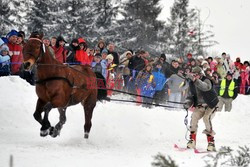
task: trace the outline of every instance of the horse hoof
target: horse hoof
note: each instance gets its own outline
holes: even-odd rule
[[[41,130],[40,132],[40,136],[43,137],[47,136],[49,134],[50,130],[48,129],[44,130]]]
[[[88,139],[89,135],[89,133],[85,133],[84,136],[85,139]]]
[[[55,129],[57,128],[52,127],[50,131],[50,136],[54,138],[60,135],[60,130]]]

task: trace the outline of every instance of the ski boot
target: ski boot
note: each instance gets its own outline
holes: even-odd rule
[[[194,149],[196,146],[196,133],[195,132],[191,132],[190,135],[190,139],[187,144],[187,148],[192,149]]]
[[[215,145],[214,142],[214,137],[210,135],[207,135],[208,146],[207,147],[207,151],[216,151]]]

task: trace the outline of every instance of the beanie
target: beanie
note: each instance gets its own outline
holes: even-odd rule
[[[11,30],[6,36],[6,38],[9,38],[14,35],[17,36],[18,36],[18,32],[15,30]]]

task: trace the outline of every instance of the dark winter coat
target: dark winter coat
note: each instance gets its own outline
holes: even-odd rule
[[[129,60],[128,68],[129,68],[131,72],[130,76],[133,76],[133,78],[137,78],[136,77],[139,72],[139,71],[143,70],[145,66],[145,62],[141,57],[135,56]]]
[[[216,93],[214,89],[213,88],[212,82],[209,79],[204,76],[200,79],[198,79],[193,82],[194,81],[190,81],[189,84],[190,91],[186,100],[186,103],[188,103],[190,107],[191,106],[197,107],[198,105],[202,105],[206,104],[208,107],[212,109],[212,108],[216,107],[216,106],[219,101]]]
[[[114,59],[113,60],[113,64],[114,64],[118,65],[119,63],[119,56],[117,52],[112,52],[108,51],[108,54],[112,54]]]
[[[67,54],[66,62],[70,64],[75,64],[76,60],[75,59],[76,50],[78,49],[78,45],[77,47],[73,45],[72,44],[72,43],[68,46],[64,48],[68,51]]]
[[[179,66],[178,68],[174,68],[172,65],[168,68],[166,68],[165,74],[166,78],[172,77],[170,76],[173,74],[177,74],[179,69]]]

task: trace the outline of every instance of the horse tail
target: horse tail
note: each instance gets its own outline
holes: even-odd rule
[[[98,92],[97,96],[97,100],[108,100],[107,96],[106,81],[102,74],[97,72],[95,72],[96,76],[97,84]]]

